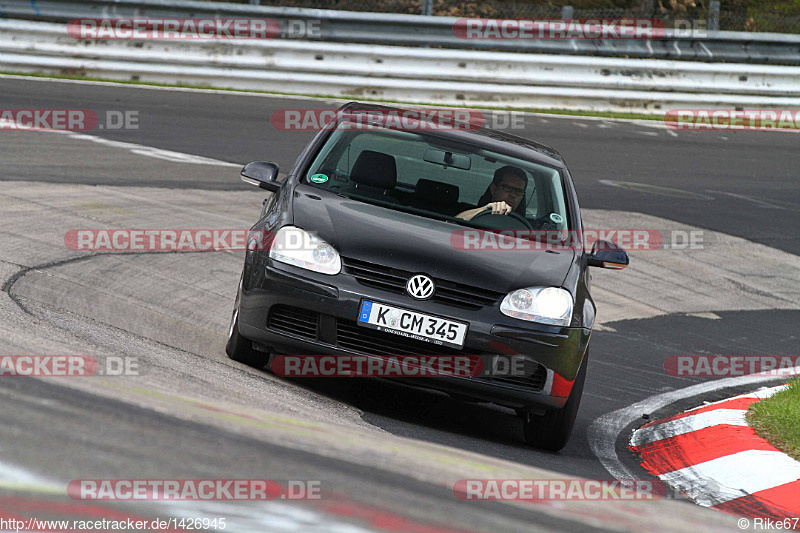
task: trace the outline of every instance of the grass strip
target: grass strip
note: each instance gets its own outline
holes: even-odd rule
[[[789,384],[788,388],[766,399],[751,404],[747,414],[747,423],[755,429],[758,435],[767,440],[777,448],[795,459],[800,461],[800,379],[796,379]]]

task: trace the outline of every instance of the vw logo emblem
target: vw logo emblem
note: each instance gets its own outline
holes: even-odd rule
[[[425,274],[418,274],[411,277],[406,284],[406,290],[410,296],[416,299],[422,300],[430,298],[433,295],[435,287],[433,280]]]

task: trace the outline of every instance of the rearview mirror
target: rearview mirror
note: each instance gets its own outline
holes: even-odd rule
[[[447,151],[434,149],[428,149],[424,155],[424,161],[437,164],[446,167],[451,167],[465,170],[469,170],[471,166],[471,160],[468,156]]]
[[[629,265],[629,258],[627,252],[617,245],[609,241],[599,240],[593,245],[591,254],[588,257],[588,265],[593,266],[610,269],[623,269]]]
[[[273,192],[277,192],[283,184],[277,180],[279,172],[279,167],[276,163],[272,162],[257,161],[246,164],[241,172],[241,179],[245,182]]]

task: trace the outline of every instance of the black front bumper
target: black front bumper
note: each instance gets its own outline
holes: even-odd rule
[[[239,314],[239,330],[244,337],[255,342],[258,347],[273,353],[292,355],[323,355],[348,354],[377,355],[418,354],[422,355],[455,354],[479,355],[484,363],[484,368],[493,368],[498,358],[523,356],[526,368],[537,369],[526,376],[436,377],[401,377],[408,385],[431,388],[476,400],[492,402],[512,407],[535,406],[559,408],[564,405],[589,342],[590,329],[541,325],[521,321],[502,315],[497,305],[474,309],[461,309],[431,301],[417,301],[406,295],[367,286],[345,273],[329,276],[274,262],[247,261]],[[463,351],[407,339],[355,325],[361,302],[364,298],[470,323]]]

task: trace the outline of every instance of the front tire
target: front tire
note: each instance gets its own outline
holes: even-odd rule
[[[228,332],[228,340],[226,346],[226,353],[231,359],[256,368],[263,368],[269,361],[269,353],[261,352],[253,349],[251,341],[241,336],[239,329],[239,311],[242,286],[242,280],[240,277],[240,282]]]
[[[527,444],[539,448],[552,451],[559,451],[567,444],[573,429],[581,399],[588,362],[588,350],[585,355],[566,403],[562,409],[548,409],[544,415],[538,416],[527,414],[523,419],[523,428],[524,438]]]

